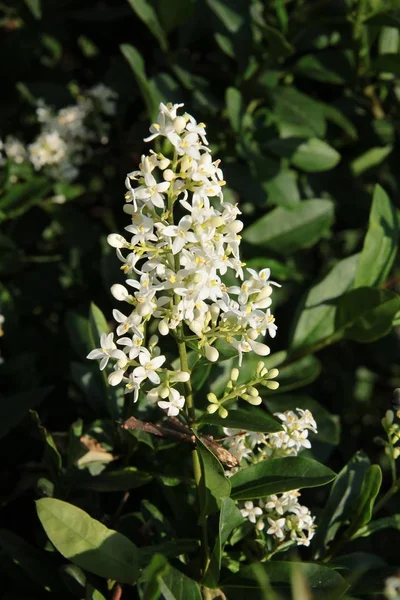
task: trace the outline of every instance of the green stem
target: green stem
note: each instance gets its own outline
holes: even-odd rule
[[[177,334],[176,338],[179,354],[181,371],[190,373],[183,324],[181,323],[177,328]],[[207,525],[207,516],[201,521],[201,548],[203,560],[202,561],[202,575],[206,572],[210,562],[208,538]],[[185,404],[188,421],[191,425],[195,420],[195,409],[191,379],[184,383],[185,397]],[[202,472],[200,458],[198,451],[195,447],[192,453],[192,462],[194,479],[196,487],[199,508],[201,506],[200,501],[200,487],[202,476]],[[172,225],[174,224],[173,209],[174,204],[173,185],[171,184],[168,193],[168,222]],[[177,153],[175,151],[171,168],[176,173],[178,159]],[[176,272],[180,267],[179,254],[174,256],[174,266]],[[180,297],[175,294],[174,301],[176,304],[180,301]]]
[[[373,514],[375,514],[381,510],[388,500],[400,490],[400,478],[398,478],[398,479],[394,481],[389,489],[379,501],[375,506],[373,510]]]

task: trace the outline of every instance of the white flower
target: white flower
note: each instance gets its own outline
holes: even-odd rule
[[[177,416],[184,406],[185,402],[185,398],[179,394],[179,392],[173,388],[170,388],[169,392],[168,401],[162,400],[158,402],[158,406],[164,410],[168,410],[167,415],[170,416]]]
[[[250,522],[255,524],[258,517],[263,514],[263,512],[261,508],[257,506],[254,506],[252,501],[247,501],[244,503],[244,507],[241,511],[242,516],[248,519]]]
[[[386,579],[385,583],[384,594],[388,600],[400,600],[400,575],[395,575]]]
[[[150,354],[146,348],[142,348],[138,358],[139,358],[140,367],[136,367],[133,372],[133,376],[136,378],[141,378],[145,379],[148,378],[152,383],[156,385],[160,383],[160,378],[156,370],[160,368],[164,363],[166,361],[166,357],[162,355],[152,358]]]
[[[273,535],[279,539],[283,539],[285,536],[284,527],[285,529],[286,519],[284,518],[280,518],[275,520],[268,517],[268,521],[270,525],[270,526],[266,533],[272,535]]]
[[[21,141],[16,138],[12,136],[8,136],[4,145],[4,150],[6,154],[7,158],[13,161],[18,164],[22,163],[26,160],[27,156],[27,152],[25,147]]]
[[[103,333],[100,339],[100,348],[92,350],[87,356],[88,359],[101,359],[100,366],[100,370],[102,370],[106,367],[108,363],[110,358],[112,357],[118,360],[126,361],[126,356],[121,350],[117,350],[116,346],[113,340],[114,333],[107,334]]]

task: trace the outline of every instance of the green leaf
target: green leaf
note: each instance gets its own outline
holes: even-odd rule
[[[288,138],[284,139],[272,140],[267,144],[267,148],[272,152],[282,157],[288,158],[293,165],[302,170],[308,172],[317,172],[329,170],[335,167],[339,162],[341,157],[339,153],[325,142],[317,138],[311,138],[305,141],[301,139]]]
[[[353,532],[355,533],[362,527],[370,522],[375,501],[381,487],[382,481],[382,472],[379,465],[371,465],[366,472],[363,479],[359,502],[353,514],[348,536],[350,537]]]
[[[389,273],[396,255],[399,241],[399,220],[396,210],[382,186],[376,185],[374,191],[373,199],[370,213],[368,230],[365,238],[363,247],[358,264],[355,278],[354,287],[367,286],[378,287],[385,281]]]
[[[395,529],[400,530],[400,514],[397,514],[372,521],[371,521],[357,531],[355,535],[351,538],[354,539],[361,537],[367,537],[381,530],[391,528]]]
[[[392,152],[393,148],[391,145],[386,145],[388,146],[370,148],[365,152],[359,156],[350,163],[350,168],[354,176],[357,177],[369,169],[379,165],[386,159],[388,155]]]
[[[46,590],[56,593],[60,587],[60,582],[56,575],[54,565],[49,558],[48,553],[39,550],[14,533],[4,529],[0,529],[0,546],[27,575],[31,579]]]
[[[392,73],[398,77],[400,77],[400,53],[388,53],[377,57],[371,64],[370,69],[373,73]]]
[[[25,0],[25,2],[28,7],[35,18],[35,19],[40,20],[42,16],[41,4],[41,0]]]
[[[279,388],[270,393],[268,389],[263,392],[269,396],[271,394],[279,394],[287,392],[309,384],[318,378],[321,372],[321,363],[314,355],[308,355],[295,361],[288,365],[282,367],[279,371],[279,375],[276,380],[279,381]]]
[[[323,110],[317,101],[290,86],[279,86],[270,91],[271,93],[274,105],[274,117],[277,121],[278,127],[283,137],[324,137],[326,130],[326,123]],[[286,133],[283,135],[282,127]]]
[[[214,514],[221,506],[222,499],[230,496],[231,485],[229,480],[225,475],[224,470],[221,464],[214,454],[197,438],[197,452],[200,460],[201,474],[200,485],[200,503],[201,507],[199,520],[204,519],[208,515]]]
[[[239,90],[235,88],[231,87],[226,90],[226,94],[225,94],[228,117],[230,121],[232,128],[235,133],[238,133],[241,127],[242,116],[243,108],[243,101],[242,96]]]
[[[70,311],[68,311],[66,315],[65,322],[69,339],[72,346],[79,357],[86,360],[87,354],[95,347],[97,347],[98,339],[91,341],[89,338],[89,320],[78,313]],[[94,342],[96,345],[92,346]]]
[[[159,600],[161,597],[166,600],[202,600],[202,596],[199,585],[194,581],[169,565],[164,556],[157,554],[152,559],[149,565],[145,570],[142,578],[145,584],[140,600]]]
[[[282,428],[278,421],[265,411],[253,406],[249,407],[230,410],[228,416],[224,419],[215,414],[211,415],[207,413],[201,417],[201,424],[206,423],[204,424],[218,425],[222,427],[236,428],[238,429],[259,432],[274,432],[282,430]]]
[[[290,490],[324,485],[336,477],[335,473],[328,468],[314,460],[301,457],[287,457],[268,460],[244,468],[230,478],[232,489],[231,497],[236,500],[247,500],[258,499],[271,494],[281,493]]]
[[[280,208],[276,208],[260,219],[256,221],[245,230],[243,238],[246,242],[254,245],[268,248],[282,254],[291,254],[300,249],[312,246],[327,233],[333,221],[334,207],[332,201],[320,199],[304,200],[291,211]]]
[[[337,263],[324,279],[310,289],[305,298],[301,303],[299,311],[299,316],[295,325],[291,346],[293,350],[301,347],[312,345],[333,335],[335,331],[335,319],[337,299],[348,289],[352,286],[356,271],[359,256],[358,254],[349,257]]]
[[[320,102],[320,103],[323,108],[324,113],[327,119],[339,127],[348,134],[351,139],[356,140],[358,136],[357,130],[351,121],[340,111],[335,107],[331,105]]]
[[[127,0],[137,15],[145,24],[151,32],[156,38],[158,40],[163,51],[166,52],[168,48],[168,44],[167,39],[159,21],[156,12],[147,0]]]
[[[244,522],[244,518],[233,500],[229,498],[222,498],[219,518],[218,533],[216,541],[210,557],[210,563],[202,581],[203,585],[212,588],[217,587],[221,565],[222,554],[224,546],[233,530]]]
[[[230,600],[243,600],[243,596],[250,600],[259,600],[262,596],[254,594],[254,590],[260,590],[259,575],[255,568],[262,568],[275,592],[290,592],[292,575],[294,569],[298,570],[304,578],[313,593],[313,598],[339,598],[347,586],[342,576],[330,567],[312,563],[288,561],[273,561],[265,563],[256,563],[241,568],[238,573],[231,575],[221,583],[221,588]]]
[[[52,436],[42,424],[41,424],[38,413],[35,411],[31,410],[30,413],[37,427],[42,438],[45,443],[45,450],[43,460],[44,463],[54,478],[58,476],[61,470],[62,466],[62,458],[57,448]]]
[[[89,472],[85,471],[81,471],[81,476],[77,478],[77,487],[81,489],[86,489],[101,492],[107,492],[122,491],[130,489],[135,489],[147,484],[152,480],[153,476],[148,473],[139,471],[136,467],[124,467],[126,468],[111,471],[94,476],[91,476]]]
[[[308,78],[314,79],[325,83],[341,85],[344,83],[344,79],[340,71],[336,66],[334,61],[330,64],[325,65],[318,55],[309,54],[301,57],[296,63],[295,71]]]
[[[236,10],[233,2],[229,2],[226,0],[206,0],[209,6],[230,33],[234,34],[238,32],[240,28],[244,25],[245,20],[243,15],[242,15]]]
[[[127,60],[132,70],[137,82],[150,119],[153,119],[156,113],[158,104],[155,91],[151,83],[148,79],[146,73],[144,60],[136,48],[129,44],[121,44],[120,49]]]
[[[138,548],[138,556],[139,564],[143,566],[148,565],[150,561],[155,554],[161,554],[166,557],[176,557],[183,554],[193,553],[199,549],[199,541],[196,539],[177,539],[175,540],[170,540],[144,547]]]
[[[89,333],[91,342],[94,348],[99,345],[101,335],[104,333],[108,334],[110,330],[109,326],[101,310],[92,302],[90,306],[89,323]]]
[[[319,519],[317,530],[312,543],[315,553],[317,559],[321,557],[331,541],[335,538],[337,531],[344,525],[350,522],[358,505],[363,483],[364,477],[370,466],[369,458],[362,452],[358,452],[341,471],[336,478],[331,490],[330,495],[322,514]]]
[[[6,398],[2,397],[0,404],[0,438],[4,436],[18,424],[28,413],[30,409],[37,407],[52,390],[54,388],[48,387],[39,388],[33,389],[27,392],[22,392]]]
[[[297,173],[289,169],[281,169],[277,175],[265,183],[265,188],[267,191],[269,200],[272,204],[280,206],[287,209],[292,209],[297,207],[300,202],[300,195],[297,183]]]
[[[14,218],[23,214],[33,206],[41,202],[52,188],[52,182],[45,178],[34,178],[27,182],[21,183],[14,183],[10,189],[2,194],[0,200],[0,223],[8,219]]]
[[[335,445],[339,444],[340,438],[340,423],[339,418],[326,410],[327,409],[314,399],[308,396],[297,396],[289,395],[268,396],[265,402],[271,413],[282,412],[286,410],[307,409],[311,411],[318,425],[318,435],[311,432],[309,437],[319,441]]]
[[[387,290],[361,287],[348,292],[338,299],[335,325],[338,330],[344,329],[344,337],[351,340],[363,343],[368,343],[376,340],[388,334],[392,329],[393,320],[396,314],[400,309],[400,296]]]
[[[130,540],[121,534],[108,528],[98,521],[92,518],[84,511],[66,502],[51,498],[44,498],[37,501],[36,505],[39,518],[51,542],[64,557],[80,567],[101,577],[113,579],[122,583],[132,583],[138,578],[137,548]]]

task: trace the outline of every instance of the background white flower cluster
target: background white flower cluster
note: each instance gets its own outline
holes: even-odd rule
[[[98,84],[87,91],[85,95],[78,97],[77,104],[65,107],[56,112],[41,100],[38,103],[36,114],[41,127],[40,132],[31,144],[26,145],[20,140],[13,136],[8,136],[4,142],[0,140],[0,164],[4,164],[8,160],[18,164],[26,162],[31,163],[36,171],[44,171],[46,175],[56,180],[71,181],[75,179],[79,172],[79,167],[90,155],[92,149],[91,145],[97,143],[108,143],[109,122],[107,118],[115,115],[117,94],[112,90],[103,84]]]

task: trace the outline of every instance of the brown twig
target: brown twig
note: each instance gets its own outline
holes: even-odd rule
[[[122,591],[123,593],[122,587],[120,583],[116,582],[113,587],[111,592],[111,596],[110,600],[121,600],[122,596]]]
[[[194,447],[196,446],[196,438],[191,429],[174,417],[169,417],[163,425],[144,422],[134,417],[130,417],[120,426],[124,429],[131,430],[137,429],[162,438],[188,443]],[[229,468],[231,468],[239,465],[237,458],[224,448],[210,435],[200,435],[199,438],[210,450],[219,459],[221,463]]]

